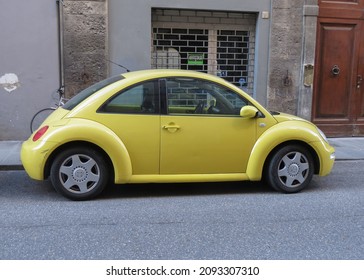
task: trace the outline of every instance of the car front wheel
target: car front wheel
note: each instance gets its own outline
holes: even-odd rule
[[[51,167],[51,171],[50,175],[53,186],[57,191],[66,197],[73,200],[85,200],[93,198],[102,192],[108,182],[108,174],[107,165],[105,159],[95,150],[82,147],[74,147],[59,154],[56,157]]]
[[[266,171],[265,177],[269,185],[275,190],[290,193],[294,193],[302,190],[309,184],[313,177],[314,167],[312,156],[306,148],[298,145],[289,145],[276,151],[270,159]]]

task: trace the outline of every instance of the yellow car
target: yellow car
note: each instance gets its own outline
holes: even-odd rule
[[[315,125],[298,117],[276,112],[270,112],[239,88],[218,77],[202,73],[182,70],[145,70],[127,73],[104,80],[82,91],[48,117],[36,132],[22,145],[21,159],[25,169],[31,178],[39,180],[50,178],[53,185],[58,192],[73,200],[83,200],[93,198],[102,192],[110,181],[117,184],[132,183],[202,182],[258,180],[264,180],[276,190],[289,193],[298,192],[309,184],[314,173],[323,176],[330,173],[335,159],[334,148],[329,145],[325,136]]]

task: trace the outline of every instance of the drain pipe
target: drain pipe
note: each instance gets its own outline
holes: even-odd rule
[[[57,0],[58,20],[58,34],[59,54],[59,63],[60,87],[63,91],[64,89],[64,84],[65,80],[64,75],[64,28],[63,7],[63,4],[64,6],[63,0]]]

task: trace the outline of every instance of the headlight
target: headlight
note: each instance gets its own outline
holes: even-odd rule
[[[321,131],[318,127],[317,129],[322,138],[328,143],[328,140],[326,136],[323,131]]]

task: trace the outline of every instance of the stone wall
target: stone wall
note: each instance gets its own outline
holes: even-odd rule
[[[269,109],[295,114],[297,110],[297,106],[300,78],[302,45],[303,39],[302,33],[303,19],[303,4],[304,0],[272,0],[272,19],[270,49],[270,65],[268,81],[268,92],[267,101]]]
[[[107,0],[91,0],[87,1],[75,0],[64,0],[63,10],[64,34],[64,73],[66,96],[70,97],[76,94],[81,90],[106,77],[108,73],[107,50]]]

